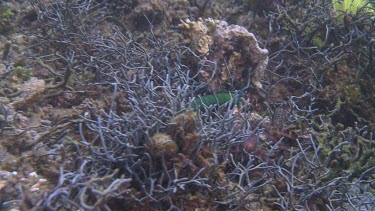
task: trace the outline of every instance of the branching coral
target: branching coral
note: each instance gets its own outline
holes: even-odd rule
[[[50,153],[62,163],[54,188],[49,190],[39,202],[31,203],[36,209],[59,210],[114,210],[135,209],[175,210],[179,209],[236,210],[246,209],[303,210],[343,209],[351,206],[362,209],[369,208],[374,202],[374,194],[369,191],[374,163],[369,159],[373,152],[373,134],[370,129],[360,126],[350,128],[329,122],[338,108],[332,109],[326,114],[321,113],[323,105],[330,109],[330,105],[320,104],[316,93],[322,90],[322,72],[336,65],[347,53],[355,54],[346,48],[363,41],[367,34],[357,28],[353,28],[357,34],[348,34],[342,26],[326,19],[328,4],[298,3],[298,7],[278,7],[279,11],[269,18],[269,36],[265,44],[271,53],[268,64],[268,50],[262,49],[254,35],[242,27],[208,19],[182,23],[179,28],[185,32],[187,46],[168,38],[169,30],[156,34],[152,31],[163,24],[146,25],[152,23],[154,8],[158,19],[165,7],[155,5],[164,1],[153,1],[139,6],[135,3],[126,8],[137,8],[133,17],[142,17],[143,30],[152,29],[141,37],[132,35],[127,28],[102,26],[109,19],[105,5],[116,6],[116,1],[61,1],[49,5],[37,0],[40,17],[46,18],[41,31],[45,36],[34,47],[49,46],[35,51],[40,54],[38,64],[55,76],[52,87],[73,99],[82,93],[94,93],[102,99],[94,100],[88,96],[80,106],[80,120],[61,123],[47,131],[29,147],[35,149],[41,146],[53,146],[60,142],[61,154]],[[227,104],[236,104],[237,96],[214,102],[215,106],[199,106],[210,101],[211,96],[197,96],[208,88],[217,93],[249,88],[251,82],[258,91],[264,89],[266,98],[252,97],[236,108]],[[310,46],[315,35],[327,25],[326,36],[321,48]],[[71,135],[69,130],[73,124],[78,124],[79,137]],[[332,44],[330,36],[335,36],[346,42]],[[187,108],[196,103],[195,111]],[[355,89],[352,96],[360,99]],[[45,167],[41,167],[42,174],[48,171]],[[75,82],[68,87],[67,81]],[[96,16],[98,21],[91,21]]]

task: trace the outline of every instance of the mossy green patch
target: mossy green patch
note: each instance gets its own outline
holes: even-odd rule
[[[19,81],[22,82],[29,80],[33,75],[31,71],[21,66],[17,66],[13,74],[12,75],[16,76]]]
[[[352,14],[356,14],[360,9],[364,9],[365,12],[374,12],[373,8],[371,8],[370,2],[367,0],[333,0],[333,5],[334,9],[340,13],[345,12],[343,13]],[[344,17],[342,15],[339,19],[340,21],[344,21]]]
[[[11,22],[11,20],[15,15],[9,7],[5,5],[0,5],[0,34],[5,34],[10,33],[13,29],[14,25]]]
[[[1,20],[6,19],[10,19],[15,15],[10,8],[4,5],[0,5],[0,18]]]

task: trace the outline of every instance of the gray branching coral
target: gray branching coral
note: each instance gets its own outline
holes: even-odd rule
[[[194,1],[150,0],[134,1],[102,0],[98,1],[64,0],[49,1],[35,0],[33,4],[38,19],[35,43],[30,47],[32,63],[28,66],[35,77],[18,86],[0,82],[2,88],[20,87],[20,93],[0,98],[1,154],[6,154],[1,166],[11,171],[22,165],[22,171],[35,169],[49,181],[38,186],[45,191],[33,195],[33,181],[26,186],[20,176],[1,173],[1,208],[15,207],[26,210],[289,210],[369,210],[375,206],[374,181],[374,122],[370,119],[374,114],[374,86],[371,80],[364,80],[365,71],[356,74],[357,66],[361,71],[372,62],[373,53],[366,47],[375,32],[368,24],[370,19],[366,13],[353,16],[353,22],[343,25],[331,17],[329,1],[274,1],[277,5],[256,9],[269,16],[259,17],[267,30],[256,28],[260,25],[246,26],[232,25],[237,18],[252,16],[248,10],[241,10],[239,5],[245,1],[226,1],[229,9],[212,16],[219,20],[201,18],[196,21],[186,21],[199,13],[213,12],[223,0],[213,1]],[[14,44],[3,53],[9,60]],[[45,115],[28,115],[42,109]],[[17,69],[10,65],[7,72]],[[37,73],[39,69],[45,70],[44,74]],[[178,28],[179,18],[184,18]],[[238,14],[228,11],[234,8]]]

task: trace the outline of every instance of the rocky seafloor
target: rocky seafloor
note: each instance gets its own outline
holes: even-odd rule
[[[372,210],[375,206],[374,184],[375,172],[374,149],[375,115],[375,33],[374,2],[354,0],[349,9],[345,6],[348,1],[304,0],[298,1],[218,0],[9,0],[0,2],[0,210],[356,210]]]

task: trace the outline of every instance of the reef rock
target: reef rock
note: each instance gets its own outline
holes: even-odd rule
[[[182,43],[190,45],[194,52],[204,55],[201,66],[200,73],[202,80],[209,81],[209,88],[215,91],[221,91],[223,85],[234,82],[239,83],[237,88],[241,88],[245,86],[250,78],[255,89],[259,91],[262,87],[261,80],[268,63],[268,50],[259,47],[258,42],[253,33],[248,32],[245,28],[237,25],[228,25],[228,22],[209,19],[200,19],[196,22],[192,22],[188,20],[182,22],[179,26],[185,39]],[[209,65],[207,61],[211,61],[215,65]]]
[[[34,103],[39,101],[43,98],[42,94],[45,90],[46,88],[46,84],[44,80],[35,78],[36,77],[32,77],[32,78],[23,84],[21,85],[20,89],[22,93],[19,97],[15,98],[14,102],[12,104],[14,109],[17,110],[27,107],[26,105],[30,105]]]
[[[172,155],[178,152],[178,148],[177,144],[173,141],[171,136],[166,134],[160,133],[156,133],[145,145],[146,151],[147,151],[152,155],[156,157],[160,157],[163,154],[168,155]]]
[[[213,39],[211,35],[209,34],[212,34],[213,29],[209,27],[210,25],[213,27],[220,22],[216,22],[211,19],[207,19],[211,21],[211,22],[200,20],[196,22],[192,22],[188,19],[185,21],[181,21],[181,24],[179,24],[179,28],[180,28],[185,38],[185,40],[183,40],[183,44],[190,44],[194,51],[195,51],[200,54],[206,54],[209,52],[209,48],[213,43]]]

